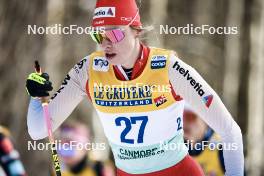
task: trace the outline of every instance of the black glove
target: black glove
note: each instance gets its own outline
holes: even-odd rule
[[[38,73],[31,73],[28,77],[26,83],[26,88],[29,95],[33,97],[44,97],[49,96],[48,90],[49,91],[51,91],[53,89],[52,84],[49,80],[49,75],[46,73],[41,74],[41,75]]]

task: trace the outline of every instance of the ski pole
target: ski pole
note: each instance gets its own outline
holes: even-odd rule
[[[51,145],[52,155],[53,162],[56,174],[56,176],[61,176],[61,170],[58,155],[57,153],[55,144],[54,139],[52,133],[51,120],[48,108],[48,99],[43,97],[41,99],[43,110],[44,118],[46,123],[46,127],[47,127],[49,141]],[[35,71],[40,74],[42,73],[41,68],[38,61],[35,61]]]

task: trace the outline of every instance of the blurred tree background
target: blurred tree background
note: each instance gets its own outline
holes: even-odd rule
[[[152,46],[163,47],[175,50],[184,61],[193,66],[218,93],[231,113],[242,129],[245,145],[246,168],[249,175],[263,175],[264,171],[262,138],[264,134],[263,128],[264,106],[264,21],[264,0],[195,0],[190,1],[172,0],[145,0],[141,2],[140,11],[143,24],[152,25],[156,28],[148,34],[143,40]],[[49,26],[56,24],[67,26],[74,24],[85,27],[89,26],[96,0],[26,0],[22,1],[16,0],[0,0],[0,78],[1,82],[0,91],[1,106],[0,117],[0,124],[8,127],[12,133],[15,144],[20,153],[29,175],[47,176],[50,165],[50,154],[46,151],[27,151],[27,141],[31,140],[27,132],[26,116],[29,98],[25,90],[25,80],[28,74],[33,71],[33,63],[37,58],[49,74],[54,85],[54,91],[58,89],[66,73],[82,58],[95,50],[96,46],[88,35],[27,35],[28,25]],[[179,26],[185,26],[189,23],[198,26],[205,24],[213,26],[238,26],[238,35],[186,35],[160,34],[160,25]],[[88,101],[83,101],[69,118],[76,118],[88,124],[94,131],[94,140],[99,141],[105,141],[99,121]],[[99,153],[97,158],[106,159],[107,153]]]

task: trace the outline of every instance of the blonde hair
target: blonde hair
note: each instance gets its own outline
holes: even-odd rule
[[[131,26],[130,25],[131,29],[138,31],[140,34],[140,36],[142,36],[153,30],[154,30],[154,26],[152,25],[144,27],[140,26]]]

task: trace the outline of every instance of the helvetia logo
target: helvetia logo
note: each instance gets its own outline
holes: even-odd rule
[[[177,60],[173,66],[174,69],[178,71],[182,76],[183,74],[183,78],[184,76],[188,82],[189,81],[190,84],[198,94],[201,98],[202,96],[202,100],[205,104],[207,108],[209,108],[213,100],[213,95],[208,95],[204,97],[203,97],[205,93],[205,92],[202,87],[202,85],[193,78],[190,74],[189,70],[182,67],[180,65],[178,61]]]
[[[203,98],[203,102],[204,102],[207,108],[209,108],[211,104],[213,99],[213,95],[209,95]]]
[[[184,68],[179,65],[178,61],[176,61],[176,62],[173,66],[173,68],[179,72],[179,73],[185,77],[188,82],[189,80],[190,85],[193,87],[200,97],[204,96],[205,92],[202,88],[202,85],[193,78],[190,74],[189,70],[184,69]]]
[[[108,17],[115,17],[115,7],[98,7],[100,8],[96,8],[94,12],[94,16],[93,19]]]
[[[114,14],[111,8],[110,7],[107,13],[107,15],[109,15],[113,16]]]

